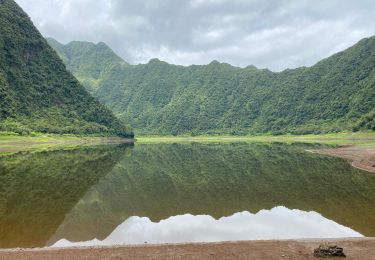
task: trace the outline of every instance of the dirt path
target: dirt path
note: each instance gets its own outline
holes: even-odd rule
[[[326,240],[299,240],[277,241],[253,241],[233,242],[213,243],[153,245],[137,246],[107,247],[78,248],[60,249],[36,249],[24,250],[20,249],[0,251],[0,259],[18,260],[29,259],[27,260],[40,259],[268,259],[318,259],[313,256],[313,249],[324,243],[334,244],[344,248],[344,253],[348,256],[344,259],[364,259],[368,260],[375,259],[375,238],[360,238],[358,239]]]
[[[310,150],[310,152],[333,156],[346,159],[351,161],[353,167],[363,170],[375,173],[375,148],[369,148],[354,146],[344,146],[346,147],[334,148],[324,149]]]

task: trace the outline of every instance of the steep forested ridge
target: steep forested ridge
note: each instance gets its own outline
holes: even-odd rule
[[[64,64],[52,48],[47,43],[31,22],[29,18],[13,0],[0,0],[0,131],[13,131],[25,134],[33,131],[51,133],[98,134],[128,136],[132,135],[114,115],[111,111],[94,99],[66,69]]]
[[[115,66],[120,65],[129,65],[119,57],[104,43],[95,44],[88,42],[80,42],[74,41],[64,45],[51,38],[47,38],[48,43],[53,47],[65,63],[68,70],[73,72],[76,77],[86,88],[91,93],[95,91],[99,85],[102,77]]]
[[[119,62],[113,62],[104,70],[98,67],[103,72],[93,86],[88,87],[96,98],[108,106],[119,116],[141,132],[149,134],[185,134],[223,133],[234,134],[265,133],[281,134],[286,133],[301,134],[331,132],[330,131],[375,129],[375,37],[362,40],[352,47],[323,60],[311,67],[304,67],[277,73],[266,70],[260,70],[253,66],[240,68],[216,61],[204,66],[195,65],[186,67],[173,65],[154,59],[147,64],[133,66]],[[75,64],[68,63],[71,71],[85,82],[92,77]],[[93,44],[82,42],[68,43],[69,49],[75,46],[76,51],[88,49]],[[97,49],[96,54],[103,57],[109,52]],[[61,46],[58,50],[61,56],[67,55]]]

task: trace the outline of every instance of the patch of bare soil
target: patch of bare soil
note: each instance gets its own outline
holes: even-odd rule
[[[346,159],[351,162],[353,167],[363,170],[375,173],[375,148],[369,148],[354,146],[344,146],[344,147],[324,149],[311,150],[311,152],[327,155],[333,156]]]
[[[18,260],[29,259],[27,260],[40,259],[144,259],[268,259],[316,259],[314,256],[314,249],[318,248],[321,244],[334,244],[343,249],[347,259],[375,259],[375,238],[360,238],[356,239],[326,240],[296,240],[274,241],[253,241],[210,243],[182,244],[149,245],[135,246],[99,247],[84,248],[50,249],[22,249],[6,250],[0,251],[0,259]]]

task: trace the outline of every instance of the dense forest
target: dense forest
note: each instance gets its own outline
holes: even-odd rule
[[[64,64],[55,52],[34,26],[29,18],[13,0],[0,0],[0,131],[10,131],[22,134],[28,134],[35,132],[65,134],[90,134],[132,136],[132,134],[110,110],[93,98],[66,68]]]
[[[63,45],[50,38],[49,42],[67,64],[67,68],[80,79],[85,86],[96,98],[114,111],[121,119],[130,124],[140,133],[147,134],[232,134],[236,135],[264,133],[281,134],[287,133],[300,134],[335,132],[345,130],[353,131],[366,130],[375,130],[375,37],[362,40],[354,46],[319,62],[313,66],[287,70],[277,73],[251,66],[240,68],[215,61],[208,65],[200,66],[195,65],[186,67],[173,65],[154,59],[147,64],[130,65],[117,56],[108,46],[102,43],[74,42]]]

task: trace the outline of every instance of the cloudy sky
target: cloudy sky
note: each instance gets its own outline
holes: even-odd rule
[[[30,16],[44,36],[52,37],[64,43],[74,40],[80,40],[106,43],[128,62],[135,64],[147,62],[150,58],[158,58],[174,64],[208,64],[212,59],[238,66],[254,65],[261,68],[268,68],[275,71],[302,66],[309,66],[317,61],[352,45],[362,38],[375,35],[375,1],[371,0],[219,0],[45,0],[16,0]]]

